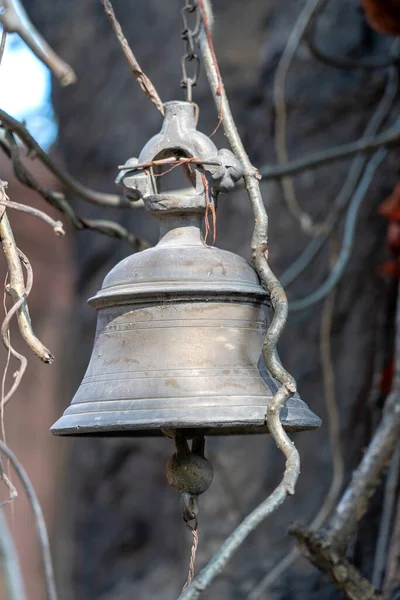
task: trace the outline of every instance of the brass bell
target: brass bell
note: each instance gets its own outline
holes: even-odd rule
[[[51,429],[56,435],[101,434],[157,435],[185,427],[187,438],[200,435],[267,432],[266,410],[278,386],[265,368],[261,352],[268,322],[269,299],[254,269],[241,257],[233,253],[205,245],[201,230],[206,210],[220,192],[228,191],[242,175],[241,166],[229,150],[218,150],[209,138],[196,130],[193,105],[186,102],[166,103],[162,131],[148,142],[137,159],[130,159],[118,179],[130,200],[143,199],[148,212],[159,219],[161,232],[160,240],[156,246],[124,259],[106,276],[101,290],[88,302],[98,310],[98,321],[93,351],[86,374],[70,406]],[[193,189],[161,194],[154,167],[143,169],[141,165],[170,158],[192,159]],[[307,430],[319,427],[321,421],[295,393],[282,410],[281,420],[286,430]],[[207,177],[208,199],[204,183]]]

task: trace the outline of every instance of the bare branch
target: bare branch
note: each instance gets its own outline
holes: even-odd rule
[[[49,541],[45,522],[42,510],[38,499],[34,489],[24,469],[13,452],[0,439],[0,451],[6,455],[11,462],[23,486],[32,509],[35,519],[36,527],[41,549],[41,556],[44,570],[47,596],[47,600],[57,600],[57,595],[55,586]]]
[[[341,446],[339,414],[335,391],[335,376],[332,362],[331,341],[331,335],[335,298],[335,290],[333,290],[326,299],[321,319],[320,338],[320,349],[322,372],[324,388],[324,399],[328,417],[329,447],[332,459],[333,473],[329,488],[324,501],[310,525],[310,529],[317,529],[321,527],[334,508],[343,484],[344,466]],[[293,548],[264,578],[248,595],[247,600],[258,600],[282,573],[286,571],[301,554],[298,549]],[[337,259],[336,252],[332,250],[332,269]]]
[[[17,33],[37,57],[48,67],[63,86],[75,83],[76,76],[71,66],[69,65],[57,55],[39,33],[30,21],[20,0],[1,0],[0,5],[1,9],[0,14],[0,22],[6,32],[13,33]]]
[[[1,64],[3,57],[5,49],[7,37],[7,31],[3,28],[1,37],[0,46],[0,64]]]
[[[0,572],[4,581],[5,591],[6,595],[4,600],[26,600],[26,598],[19,560],[12,536],[10,531],[2,508],[0,508]]]
[[[0,185],[0,205],[5,207],[14,209],[23,212],[30,214],[39,218],[48,224],[53,228],[54,232],[57,236],[64,236],[65,232],[61,221],[56,221],[48,215],[42,211],[38,209],[16,202],[10,200],[5,192],[5,189],[8,183],[4,181]]]
[[[33,331],[28,308],[26,301],[27,289],[30,285],[25,286],[21,262],[23,263],[28,272],[28,279],[33,277],[29,261],[17,248],[11,227],[6,213],[4,212],[0,222],[0,236],[7,264],[10,279],[9,288],[9,292],[12,296],[15,302],[21,302],[17,312],[17,318],[20,331],[23,338],[33,353],[46,363],[52,363],[54,358],[50,351],[45,347],[35,335]]]
[[[386,403],[383,417],[358,467],[353,473],[351,481],[336,509],[328,528],[330,543],[337,549],[344,549],[349,537],[353,532],[358,522],[366,512],[369,500],[380,482],[383,470],[387,465],[398,441],[400,430],[400,390],[399,385],[400,371],[396,376],[398,380]],[[400,318],[398,326],[400,329]]]
[[[289,306],[289,311],[297,311],[309,308],[324,298],[338,283],[342,277],[352,252],[356,224],[359,209],[377,169],[387,154],[387,150],[381,147],[373,156],[370,160],[351,202],[347,213],[342,244],[338,260],[335,267],[322,285],[318,289],[307,296],[301,299],[290,301]]]
[[[323,246],[328,236],[336,226],[340,217],[348,205],[353,196],[355,187],[359,179],[362,174],[367,161],[367,157],[357,154],[354,159],[348,172],[344,183],[334,202],[333,206],[321,226],[322,233],[312,239],[303,251],[290,266],[285,271],[280,277],[281,284],[285,288],[293,282],[304,270],[311,262]],[[380,127],[387,117],[397,95],[398,85],[398,81],[397,68],[392,67],[389,70],[387,82],[383,96],[367,125],[364,132],[363,137],[369,137],[376,134]]]
[[[75,228],[79,230],[88,229],[95,231],[102,234],[117,238],[125,242],[132,248],[137,251],[147,248],[149,246],[147,242],[141,238],[137,238],[125,228],[117,223],[110,221],[92,219],[90,220],[76,215],[72,207],[61,193],[50,190],[44,188],[27,169],[21,160],[19,154],[19,148],[11,132],[7,132],[7,141],[0,139],[0,147],[12,160],[14,173],[18,180],[24,185],[36,191],[48,202],[58,210],[66,215]]]
[[[260,191],[258,171],[250,162],[235,124],[223,84],[218,75],[207,38],[204,34],[199,37],[206,71],[217,107],[221,104],[222,108],[224,131],[233,151],[243,167],[246,188],[254,214],[255,224],[251,245],[253,263],[263,282],[269,291],[274,312],[271,324],[268,330],[263,349],[264,358],[267,367],[273,376],[285,386],[289,398],[296,390],[296,385],[294,380],[281,365],[276,352],[276,345],[287,318],[287,301],[286,296],[279,282],[269,267],[267,260],[268,244],[267,239],[268,219]],[[204,2],[207,9],[207,18],[211,22],[211,14],[210,1]]]
[[[26,370],[27,365],[27,361],[26,357],[19,353],[11,344],[9,338],[9,327],[10,321],[13,316],[21,307],[24,302],[26,302],[26,292],[19,300],[15,302],[13,306],[7,314],[1,326],[1,338],[5,347],[12,356],[21,362],[18,370],[14,375],[14,381],[10,389],[6,395],[2,396],[1,405],[2,411],[7,403],[16,391]],[[5,476],[4,470],[0,462],[0,477],[9,488],[11,492],[13,492]],[[2,383],[4,384],[4,378]]]
[[[319,532],[314,532],[295,524],[291,529],[291,533],[296,537],[302,551],[314,565],[329,576],[336,584],[338,588],[346,594],[346,597],[352,600],[383,600],[383,596],[379,594],[372,584],[365,578],[361,574],[349,561],[338,553],[330,544],[324,535]]]
[[[390,459],[397,444],[400,432],[400,285],[397,298],[396,327],[395,372],[392,390],[386,402],[382,419],[359,465],[353,473],[352,478],[339,503],[325,531],[311,532],[299,526],[292,527],[292,532],[299,540],[303,549],[310,560],[322,571],[326,573],[354,600],[364,600],[368,598],[382,598],[371,584],[363,578],[354,567],[341,557],[345,551],[349,538],[354,531],[359,521],[365,514],[370,499],[378,487],[383,472]],[[358,591],[353,587],[358,585]]]
[[[140,251],[149,247],[149,245],[147,241],[137,237],[120,224],[109,220],[93,219],[89,219],[82,217],[77,217],[81,226],[80,229],[88,229],[96,232],[102,234],[113,237],[125,242],[136,251]]]
[[[246,187],[254,213],[255,225],[252,241],[252,256],[254,264],[260,276],[270,293],[274,314],[263,347],[264,360],[270,372],[282,385],[277,392],[267,410],[266,419],[271,434],[277,445],[286,457],[286,466],[282,481],[267,499],[262,503],[240,524],[223,544],[221,548],[181,596],[181,600],[195,600],[204,591],[221,571],[246,538],[263,520],[280,506],[289,494],[293,494],[300,470],[300,457],[294,445],[284,430],[280,421],[280,411],[286,401],[296,390],[295,381],[283,367],[277,357],[276,345],[287,318],[287,302],[285,294],[278,281],[270,269],[267,259],[267,233],[268,219],[260,192],[257,172],[250,162],[234,122],[223,84],[211,45],[210,31],[212,22],[211,3],[204,0],[198,5],[202,13],[204,28],[200,38],[200,43],[206,72],[218,111],[222,118],[225,133],[236,156],[242,163]],[[206,27],[208,35],[205,34]]]
[[[116,17],[112,6],[110,0],[101,0],[106,14],[113,28],[115,34],[129,64],[132,72],[136,79],[140,87],[145,94],[153,103],[162,115],[164,114],[164,109],[163,104],[154,86],[150,80],[142,70],[127,41],[124,35],[121,27]]]
[[[277,67],[274,80],[273,91],[275,110],[275,147],[278,163],[285,166],[288,162],[288,155],[286,143],[286,119],[285,84],[288,70],[304,34],[313,16],[327,0],[308,0],[300,14],[293,28]],[[299,222],[303,230],[309,233],[314,232],[314,226],[311,217],[299,206],[296,196],[293,180],[287,177],[283,177],[281,181],[283,196],[286,204],[290,212]]]
[[[345,159],[359,153],[368,153],[381,147],[390,147],[398,145],[400,141],[400,131],[398,125],[389,128],[379,135],[369,138],[362,138],[356,141],[317,152],[281,166],[266,166],[259,169],[263,180],[279,179],[288,175],[293,175],[303,171],[316,168],[320,166]]]
[[[76,180],[53,161],[50,157],[40,146],[31,135],[23,123],[20,122],[4,111],[0,109],[0,121],[5,129],[16,134],[30,152],[31,156],[37,157],[60,182],[66,189],[84,200],[93,204],[101,206],[130,208],[134,205],[123,197],[116,194],[109,194],[96,191],[85,186]]]

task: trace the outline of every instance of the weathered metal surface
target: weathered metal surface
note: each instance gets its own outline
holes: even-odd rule
[[[97,295],[89,301],[98,311],[98,322],[93,352],[86,374],[70,406],[51,430],[56,434],[161,434],[163,430],[185,428],[189,437],[201,429],[203,434],[267,432],[266,409],[278,386],[267,372],[261,355],[268,319],[268,295],[261,285],[254,269],[241,257],[215,247],[205,247],[200,227],[206,206],[204,191],[197,178],[192,194],[158,194],[151,174],[128,171],[119,178],[129,196],[134,189],[144,198],[146,209],[160,219],[161,238],[157,246],[128,257],[111,270]],[[192,105],[183,102],[167,104],[163,130],[146,145],[139,158],[141,164],[173,150],[203,159],[218,154],[211,140],[195,130]],[[291,430],[313,429],[320,425],[320,420],[296,394],[280,412],[284,428]],[[229,151],[224,151],[225,163],[209,174],[214,195],[233,184],[239,171]]]

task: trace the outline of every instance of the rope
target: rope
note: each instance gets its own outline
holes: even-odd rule
[[[198,532],[197,528],[193,528],[189,527],[191,531],[193,538],[190,560],[189,564],[189,568],[187,580],[182,589],[182,592],[186,590],[190,584],[193,579],[195,571],[195,564],[196,554],[198,546]]]

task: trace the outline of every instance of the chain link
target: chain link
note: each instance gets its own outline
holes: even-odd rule
[[[200,23],[201,25],[200,13],[197,9],[197,4],[195,0],[185,0],[185,4],[181,11],[183,27],[182,30],[182,38],[185,43],[185,53],[181,59],[181,68],[182,72],[181,87],[186,89],[186,98],[188,102],[192,102],[192,89],[197,83],[200,67],[200,60],[196,48],[200,31]],[[188,76],[188,69],[189,63],[193,63],[191,74]],[[188,21],[193,21],[191,29]]]

